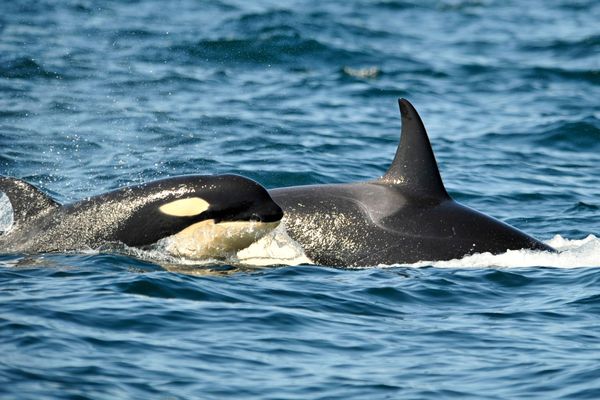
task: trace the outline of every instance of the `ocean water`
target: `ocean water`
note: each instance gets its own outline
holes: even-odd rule
[[[515,251],[495,256],[483,253],[458,260],[353,269],[311,265],[281,233],[238,256],[255,265],[195,264],[132,250],[124,255],[91,251],[70,254],[0,255],[0,399],[95,399],[136,398],[179,399],[415,399],[600,398],[600,3],[593,1],[397,0],[328,2],[316,1],[156,1],[21,0],[0,2],[0,174],[24,178],[66,203],[125,185],[184,174],[240,173],[270,187],[365,180],[382,175],[397,148],[400,124],[396,100],[402,96],[412,101],[426,123],[447,189],[456,200],[505,221],[562,250],[556,254]],[[10,210],[4,201],[0,206],[2,225],[10,224]],[[265,250],[283,265],[266,266]]]

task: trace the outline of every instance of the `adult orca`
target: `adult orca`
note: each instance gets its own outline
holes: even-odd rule
[[[196,176],[175,177],[123,188],[67,205],[61,205],[31,184],[19,179],[0,177],[0,190],[8,197],[13,209],[13,223],[10,229],[0,236],[0,252],[21,253],[59,252],[97,248],[113,243],[122,243],[129,246],[143,247],[159,242],[173,255],[191,258],[218,258],[246,247],[275,228],[282,218],[282,210],[272,199],[265,188],[254,181],[237,175]]]
[[[388,170],[381,178],[368,182],[290,187],[270,190],[271,197],[284,209],[284,222],[289,235],[302,246],[307,256],[316,263],[334,266],[362,266],[456,259],[474,253],[488,252],[496,254],[512,249],[527,249],[553,251],[549,246],[502,222],[455,202],[446,191],[422,120],[412,105],[406,99],[399,99],[402,123],[401,140],[394,159]]]

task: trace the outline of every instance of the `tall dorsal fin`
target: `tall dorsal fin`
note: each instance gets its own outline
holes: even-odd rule
[[[59,207],[58,203],[34,186],[22,180],[13,178],[0,176],[0,192],[4,193],[8,198],[13,209],[13,219],[15,226],[35,217],[46,211]]]
[[[400,142],[394,160],[386,173],[380,178],[379,182],[398,185],[405,187],[411,191],[427,197],[444,199],[449,197],[443,184],[429,139],[421,118],[410,102],[405,99],[399,99],[402,125]]]

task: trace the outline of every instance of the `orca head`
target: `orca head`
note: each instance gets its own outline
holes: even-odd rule
[[[215,223],[238,222],[271,223],[278,222],[283,218],[283,212],[280,206],[274,202],[267,190],[256,182],[250,179],[239,175],[228,174],[215,176],[209,185],[209,191],[206,196],[206,199],[210,204],[206,212],[207,217],[214,219]]]
[[[159,206],[161,213],[173,217],[189,218],[190,222],[188,226],[164,240],[166,250],[173,255],[193,259],[224,258],[248,246],[269,233],[278,226],[283,216],[283,211],[273,200],[265,188],[253,180],[237,175],[219,175],[210,177],[204,177],[196,184],[186,184],[187,187],[192,187],[193,191],[184,197]]]

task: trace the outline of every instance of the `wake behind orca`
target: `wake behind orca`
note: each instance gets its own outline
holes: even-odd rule
[[[284,220],[289,236],[301,245],[309,258],[318,264],[336,266],[364,266],[449,260],[476,253],[488,252],[498,254],[513,249],[527,249],[553,251],[551,247],[502,222],[455,202],[448,194],[443,184],[425,128],[418,113],[406,99],[399,99],[402,123],[401,140],[394,159],[388,170],[381,178],[368,182],[290,187],[269,190],[272,197],[284,209]]]
[[[13,253],[37,253],[73,251],[98,248],[113,244],[123,244],[134,247],[144,247],[163,241],[168,254],[194,259],[227,257],[230,253],[244,248],[274,229],[282,218],[282,210],[271,198],[265,188],[250,179],[236,175],[216,175],[212,176],[181,176],[123,188],[67,205],[61,205],[34,186],[22,180],[0,176],[0,191],[8,197],[13,209],[13,223],[9,230],[0,235],[0,252]]]

